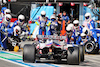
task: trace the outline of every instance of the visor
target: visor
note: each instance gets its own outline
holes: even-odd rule
[[[86,17],[84,18],[89,19],[89,16],[86,16],[88,17]]]
[[[65,31],[69,34],[73,31]]]
[[[40,15],[43,17],[45,17],[45,15]]]
[[[85,34],[88,34],[88,31],[86,30]]]
[[[54,19],[51,19],[51,21],[55,21],[57,19],[52,18]]]
[[[25,20],[19,19],[20,22],[23,22]]]
[[[79,26],[79,24],[74,24],[74,26]]]
[[[19,31],[17,28],[16,31],[17,35]]]
[[[10,14],[8,11],[6,14]]]
[[[6,17],[6,20],[9,21],[12,19]]]
[[[87,36],[82,36],[82,39],[85,39],[86,37]]]

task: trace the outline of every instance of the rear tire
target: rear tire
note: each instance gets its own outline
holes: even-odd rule
[[[29,62],[34,63],[36,58],[35,59],[36,53],[35,45],[27,44],[25,46],[24,44],[23,53],[23,61],[25,62]]]
[[[84,45],[79,45],[80,51],[81,62],[85,61],[84,60],[84,57],[85,49]]]
[[[80,61],[80,52],[79,47],[69,47],[68,49],[68,53],[67,62],[68,64],[72,64],[79,65]]]

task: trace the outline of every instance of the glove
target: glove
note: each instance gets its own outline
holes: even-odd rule
[[[7,32],[7,30],[9,29],[5,28],[5,32]]]
[[[8,36],[8,33],[4,33],[5,36]]]

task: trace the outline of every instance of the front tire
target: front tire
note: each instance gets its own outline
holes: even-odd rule
[[[35,45],[27,44],[25,46],[24,44],[23,53],[23,61],[25,62],[29,62],[34,63],[36,58],[35,59],[36,53]]]

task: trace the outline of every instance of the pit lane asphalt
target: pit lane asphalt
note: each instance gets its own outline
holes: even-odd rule
[[[49,64],[47,65],[51,64],[50,67],[96,67],[100,67],[100,54],[85,54],[85,61],[81,63],[79,64],[81,65],[68,65],[65,60],[61,60],[63,61],[59,63],[55,63],[54,61],[48,61],[44,59],[41,60],[36,63],[31,63],[36,65],[40,64],[44,64],[42,65],[47,64]],[[0,67],[26,67],[24,66],[23,66],[9,62],[4,60],[0,59]],[[22,55],[22,50],[19,51],[21,52],[8,51],[11,53],[18,54],[18,55]],[[29,42],[25,41],[27,42],[22,42],[22,48],[25,43],[29,44],[30,42],[30,44],[34,42],[31,42],[27,41]],[[37,67],[39,66],[34,66]],[[43,66],[46,67],[48,66]],[[55,66],[53,66],[53,65],[54,65]]]

